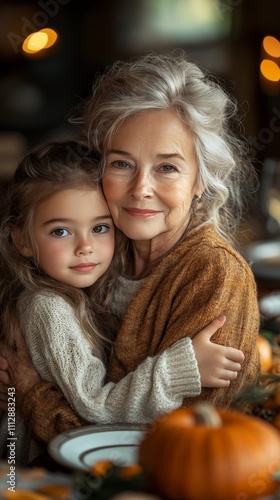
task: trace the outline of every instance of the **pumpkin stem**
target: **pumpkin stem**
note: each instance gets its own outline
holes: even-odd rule
[[[201,402],[196,404],[194,408],[194,412],[197,423],[202,424],[213,427],[219,427],[222,425],[222,421],[220,416],[214,406],[208,403],[205,402]]]

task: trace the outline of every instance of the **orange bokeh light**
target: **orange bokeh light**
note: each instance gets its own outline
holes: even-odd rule
[[[39,51],[43,49],[47,43],[48,42],[48,38],[47,34],[39,32],[36,32],[31,34],[25,39],[22,47],[24,51],[31,54]]]
[[[278,39],[272,36],[266,36],[263,40],[263,47],[266,53],[270,56],[274,58],[280,58],[280,43]]]
[[[48,37],[48,41],[44,49],[51,47],[56,41],[58,37],[57,33],[53,30],[49,28],[46,28],[41,30],[41,32],[45,33]]]
[[[264,59],[261,63],[260,68],[262,74],[266,79],[271,81],[274,82],[278,82],[280,79],[280,69],[278,65],[274,62],[268,59]]]
[[[31,33],[24,41],[22,47],[23,51],[29,54],[33,54],[50,47],[56,42],[58,36],[56,32],[48,27],[37,32]]]

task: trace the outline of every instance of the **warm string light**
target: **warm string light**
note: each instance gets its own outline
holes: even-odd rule
[[[263,59],[261,63],[260,68],[262,75],[267,79],[273,82],[278,82],[280,78],[280,69],[277,63],[269,59]]]
[[[267,36],[263,38],[262,49],[262,54],[263,56],[260,65],[261,81],[264,91],[270,94],[278,94],[280,89],[280,84],[279,86],[280,78],[280,43],[278,39],[272,36]]]
[[[56,42],[58,36],[56,32],[48,27],[37,32],[31,33],[24,41],[22,47],[23,51],[29,54],[33,54],[50,47]]]
[[[263,47],[267,54],[272,57],[275,58],[280,58],[280,42],[274,37],[270,36],[266,36],[263,40]]]

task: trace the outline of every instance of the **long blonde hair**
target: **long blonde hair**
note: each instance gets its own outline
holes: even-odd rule
[[[59,282],[40,272],[36,263],[36,256],[33,260],[23,256],[16,247],[12,238],[13,227],[19,228],[24,239],[33,251],[33,255],[37,256],[37,249],[32,230],[34,217],[37,207],[45,200],[61,190],[83,187],[95,189],[101,189],[100,180],[99,157],[88,149],[83,143],[71,141],[60,143],[51,143],[37,147],[28,154],[19,165],[12,181],[1,217],[2,221],[0,231],[0,253],[1,259],[0,294],[1,335],[12,346],[15,333],[21,328],[17,308],[18,299],[22,292],[33,294],[36,292],[49,290],[60,295],[72,305],[85,336],[90,342],[96,355],[102,357],[104,350],[102,346],[110,343],[107,335],[113,326],[110,319],[109,306],[112,290],[118,274],[117,270],[121,259],[122,235],[116,230],[116,245],[118,249],[108,270],[99,280],[90,287],[82,290]]]

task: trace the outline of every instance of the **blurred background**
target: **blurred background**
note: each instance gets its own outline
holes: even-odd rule
[[[244,134],[250,142],[255,167],[261,180],[257,200],[245,222],[241,240],[273,242],[275,248],[269,258],[274,260],[271,282],[277,274],[277,287],[280,282],[280,6],[279,0],[56,0],[20,1],[0,0],[0,65],[0,178],[3,194],[7,182],[11,177],[18,161],[27,148],[49,138],[60,138],[72,131],[68,119],[74,106],[89,96],[92,82],[105,67],[120,58],[126,58],[152,50],[156,52],[166,52],[178,47],[184,49],[191,59],[204,66],[217,76],[225,87],[237,98],[244,117]]]

